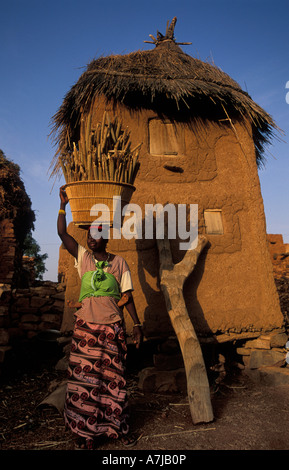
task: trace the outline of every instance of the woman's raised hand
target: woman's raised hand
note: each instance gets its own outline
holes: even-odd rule
[[[66,192],[63,186],[61,187],[60,188],[60,197],[61,203],[63,203],[65,205],[69,202]]]

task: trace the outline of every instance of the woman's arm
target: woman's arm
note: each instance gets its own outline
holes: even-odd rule
[[[64,246],[67,250],[73,257],[77,258],[78,254],[78,244],[72,236],[67,233],[66,220],[66,216],[65,209],[68,202],[68,198],[64,189],[61,186],[60,191],[60,208],[58,216],[57,225],[58,234],[63,243]]]
[[[128,294],[129,298],[125,306],[132,319],[134,323],[133,330],[133,335],[134,343],[136,344],[136,348],[140,348],[139,347],[143,339],[143,334],[142,329],[136,310],[132,293],[132,291],[126,291],[125,294]]]

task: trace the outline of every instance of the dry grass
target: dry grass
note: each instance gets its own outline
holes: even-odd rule
[[[108,181],[126,183],[133,185],[139,166],[138,157],[141,144],[132,149],[130,139],[130,134],[127,128],[123,129],[120,121],[116,116],[112,122],[107,112],[104,112],[102,121],[97,123],[95,128],[91,128],[91,114],[88,114],[86,119],[81,121],[80,139],[77,144],[73,141],[72,149],[61,153],[56,161],[52,174],[57,174],[61,167],[66,183],[81,181]]]
[[[163,114],[172,119],[188,120],[199,117],[209,118],[218,121],[227,120],[227,114],[232,119],[248,119],[252,124],[257,163],[261,163],[264,146],[269,143],[277,127],[270,115],[254,102],[247,92],[243,91],[239,84],[216,66],[192,57],[182,51],[173,39],[157,41],[154,50],[142,50],[123,55],[112,55],[95,59],[88,66],[77,82],[66,95],[62,104],[52,120],[52,134],[59,149],[70,149],[70,142],[79,140],[81,116],[83,112],[87,113],[94,99],[99,96],[104,96],[110,101],[121,102],[133,109],[155,109],[159,115]]]

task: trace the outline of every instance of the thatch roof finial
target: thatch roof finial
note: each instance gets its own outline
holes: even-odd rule
[[[155,46],[159,45],[161,42],[168,41],[173,41],[175,44],[180,45],[190,45],[193,43],[189,42],[184,42],[178,43],[175,41],[174,32],[175,27],[177,20],[175,16],[169,25],[169,20],[167,21],[166,32],[165,36],[157,30],[157,38],[150,34],[149,36],[151,37],[152,41],[143,41],[146,43],[155,44]]]

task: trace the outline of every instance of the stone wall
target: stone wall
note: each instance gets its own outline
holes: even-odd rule
[[[10,336],[17,335],[24,335],[28,338],[35,336],[38,332],[49,329],[60,330],[63,311],[65,290],[63,285],[47,281],[45,281],[39,285],[25,289],[17,289],[12,292],[11,313],[11,325],[8,329]]]
[[[284,243],[282,234],[268,234],[267,239],[268,237],[269,249],[273,266],[273,271],[275,279],[279,279],[282,277],[289,277],[289,244]]]
[[[283,327],[260,335],[256,334],[251,339],[241,335],[236,335],[232,338],[223,338],[223,343],[211,340],[210,342],[200,340],[209,380],[212,387],[219,387],[224,381],[234,370],[251,377],[255,381],[262,381],[268,385],[289,384],[289,378],[288,351],[286,347],[288,335]],[[138,387],[145,392],[165,393],[170,392],[186,392],[187,385],[185,368],[180,348],[176,337],[171,337],[159,343],[152,357],[152,364],[142,369],[139,373]]]
[[[11,289],[9,284],[0,284],[0,363],[4,361],[5,353],[13,347],[14,342],[32,339],[40,333],[51,329],[59,331],[61,327],[64,305],[65,285],[48,281],[42,282],[37,282],[36,285],[23,289]]]
[[[14,265],[15,261],[16,250],[17,244],[14,232],[13,220],[9,219],[0,220],[0,238],[1,242],[0,247],[0,261],[1,259],[0,268],[0,284],[12,284],[14,275],[15,267]]]

